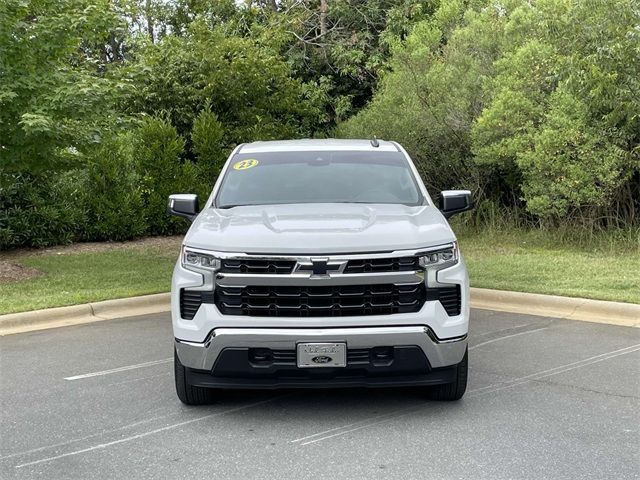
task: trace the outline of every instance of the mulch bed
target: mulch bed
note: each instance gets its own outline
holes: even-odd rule
[[[43,273],[34,268],[22,265],[18,263],[7,261],[0,261],[0,283],[5,283],[18,281],[38,277]]]

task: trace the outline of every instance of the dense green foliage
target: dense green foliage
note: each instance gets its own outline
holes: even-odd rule
[[[526,212],[530,220],[555,225],[569,221],[591,226],[621,226],[639,222],[640,192],[638,171],[640,157],[640,11],[633,0],[564,2],[554,0],[528,1],[514,0],[498,4],[485,2],[443,2],[432,18],[417,25],[404,43],[398,43],[391,62],[393,72],[387,76],[369,108],[339,127],[341,133],[348,136],[361,136],[373,133],[401,141],[420,163],[423,174],[434,189],[455,186],[472,187],[477,197]]]
[[[271,47],[247,38],[227,36],[219,29],[210,29],[199,22],[191,24],[188,37],[167,37],[160,43],[148,46],[140,53],[145,55],[139,67],[142,71],[137,78],[137,90],[130,107],[135,112],[143,112],[155,115],[162,111],[167,113],[170,120],[181,135],[188,136],[195,118],[204,107],[216,114],[222,126],[222,141],[225,146],[251,140],[295,137],[312,133],[319,113],[313,97],[314,91],[292,76],[288,66]]]
[[[166,234],[184,231],[185,223],[165,216],[166,195],[177,191],[207,195],[232,147],[251,140],[319,136],[379,137],[400,141],[415,159],[430,190],[458,187],[471,188],[481,205],[466,221],[478,225],[506,218],[511,225],[577,226],[581,228],[633,228],[640,220],[640,11],[635,0],[500,0],[258,0],[3,0],[0,4],[0,248],[49,245],[77,240],[123,240],[146,234]]]
[[[121,36],[126,32],[126,24],[110,7],[110,0],[3,0],[0,4],[0,164],[3,170],[24,171],[44,170],[62,164],[76,163],[80,161],[82,151],[100,143],[102,130],[107,126],[122,122],[114,106],[114,98],[125,93],[128,86],[127,78],[117,74],[108,62],[111,38]]]
[[[37,247],[69,242],[83,237],[79,231],[85,224],[84,210],[80,205],[81,192],[73,175],[67,172],[53,177],[35,176],[26,173],[22,174],[0,173],[0,247],[27,245]]]
[[[75,176],[78,190],[82,195],[76,204],[82,207],[86,215],[83,238],[95,240],[123,240],[140,235],[148,230],[146,220],[140,213],[143,207],[141,181],[141,174],[134,164],[133,153],[133,134],[123,134],[118,137],[106,139],[90,158],[86,170],[79,170],[66,174]]]

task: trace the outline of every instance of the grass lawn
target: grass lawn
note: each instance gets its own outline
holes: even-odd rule
[[[179,246],[162,245],[152,248],[114,248],[108,251],[96,252],[33,255],[19,256],[10,260],[38,270],[43,274],[34,278],[10,282],[0,282],[0,314],[60,306],[78,304],[102,300],[170,291],[172,269],[179,253]]]
[[[548,294],[635,303],[640,303],[640,252],[639,239],[616,239],[606,238],[594,239],[591,245],[580,245],[559,239],[548,233],[507,231],[508,232],[462,233],[458,235],[463,255],[468,267],[472,286],[493,289]]]
[[[472,286],[479,287],[640,303],[640,247],[627,240],[599,242],[589,247],[557,242],[549,233],[510,232],[459,233],[461,248],[470,272]],[[36,269],[41,275],[32,278],[10,281],[0,279],[0,314],[169,291],[171,272],[178,255],[179,238],[171,241],[107,245],[105,249],[83,251],[82,245],[66,247],[43,253],[32,252],[0,254],[0,260]]]

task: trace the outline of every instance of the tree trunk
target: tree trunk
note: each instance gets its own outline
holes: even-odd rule
[[[324,36],[327,32],[327,24],[328,4],[328,0],[320,0],[320,36]]]
[[[147,30],[152,43],[155,41],[154,34],[154,26],[152,14],[152,0],[146,0],[145,9],[145,13],[147,21]]]
[[[277,11],[277,1],[275,0],[266,0],[266,2],[265,2],[270,9],[275,12]]]

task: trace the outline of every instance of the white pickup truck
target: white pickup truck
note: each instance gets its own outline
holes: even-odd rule
[[[464,396],[467,380],[467,339],[469,315],[468,275],[454,235],[446,219],[473,206],[469,190],[441,191],[437,209],[408,154],[398,143],[379,140],[339,140],[330,139],[259,142],[240,145],[231,153],[202,211],[194,194],[176,194],[169,197],[168,212],[192,220],[174,271],[172,283],[172,319],[175,342],[175,381],[179,399],[186,404],[208,403],[219,389],[256,388],[364,387],[420,386],[433,399],[456,400]]]

